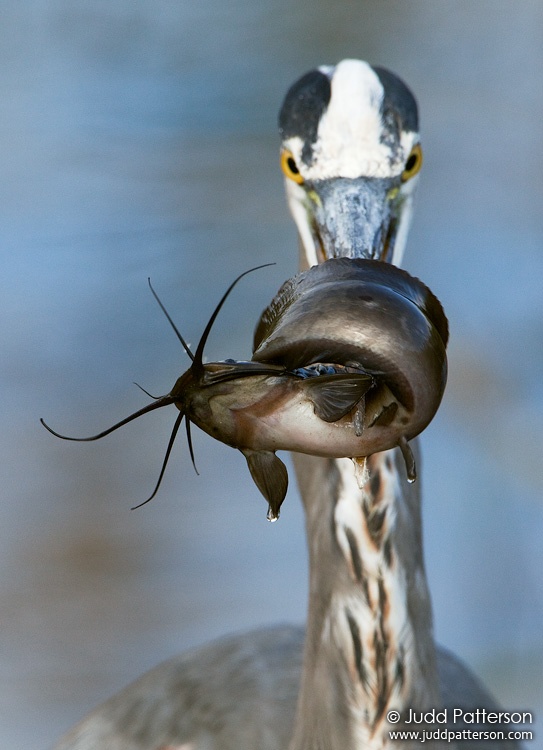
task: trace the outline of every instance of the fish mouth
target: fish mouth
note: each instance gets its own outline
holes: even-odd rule
[[[331,258],[342,257],[358,258],[391,262],[398,230],[397,208],[395,198],[398,191],[392,179],[370,179],[366,178],[354,179],[338,178],[333,180],[317,181],[308,187],[306,204],[311,231],[315,248],[316,260],[320,263]]]

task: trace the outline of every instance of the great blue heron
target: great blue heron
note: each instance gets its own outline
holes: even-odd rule
[[[403,463],[392,450],[369,458],[369,479],[361,490],[349,459],[323,459],[297,455],[294,459],[305,511],[310,564],[309,609],[306,636],[297,628],[273,628],[237,636],[165,662],[106,702],[60,741],[56,750],[149,750],[171,748],[179,750],[357,750],[361,748],[412,747],[419,742],[389,739],[388,711],[395,710],[407,719],[409,709],[419,712],[446,707],[452,724],[452,709],[495,709],[492,698],[454,656],[434,645],[431,608],[423,561],[420,510],[420,483],[407,484]],[[301,240],[301,267],[307,267],[336,255],[368,257],[399,263],[405,245],[417,175],[422,162],[416,102],[409,90],[392,72],[347,59],[336,66],[311,71],[292,86],[281,108],[282,160],[289,203]],[[493,747],[514,747],[513,741],[495,741]],[[475,747],[475,741],[463,740],[463,748]],[[459,721],[449,728],[461,730]],[[444,729],[442,723],[428,729]]]

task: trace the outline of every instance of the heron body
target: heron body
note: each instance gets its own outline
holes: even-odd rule
[[[241,635],[165,663],[137,681],[94,712],[59,743],[56,750],[144,750],[250,750],[375,750],[418,746],[420,741],[390,739],[388,731],[402,726],[388,723],[387,712],[395,709],[405,718],[409,709],[496,707],[492,699],[471,674],[453,656],[436,647],[433,636],[431,607],[423,561],[420,508],[420,485],[404,482],[401,455],[397,449],[375,453],[368,459],[369,471],[361,480],[349,459],[293,454],[305,514],[310,565],[309,606],[305,640],[297,629],[272,629]],[[300,266],[304,269],[338,256],[399,263],[404,249],[421,158],[416,101],[408,89],[393,73],[349,59],[333,67],[322,67],[303,76],[287,93],[279,118],[282,140],[281,162],[286,178],[288,202],[300,236]],[[511,741],[494,741],[485,745],[503,749],[517,746]],[[460,743],[464,750],[474,749],[477,741]]]

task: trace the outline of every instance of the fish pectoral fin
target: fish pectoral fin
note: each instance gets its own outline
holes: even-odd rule
[[[304,381],[303,386],[306,390],[308,398],[313,402],[315,413],[322,420],[329,423],[337,421],[351,411],[371,387],[374,381],[371,375],[338,373],[337,374],[313,377]]]
[[[283,462],[272,451],[259,451],[241,450],[246,458],[249,470],[256,485],[269,504],[268,520],[274,521],[279,518],[281,505],[285,497],[288,486],[288,472]]]

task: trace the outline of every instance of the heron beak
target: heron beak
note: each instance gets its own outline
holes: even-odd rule
[[[399,187],[395,179],[365,178],[353,179],[338,178],[306,184],[305,199],[306,214],[314,246],[315,258],[308,260],[310,265],[335,257],[348,257],[391,261],[397,236],[399,212]]]

